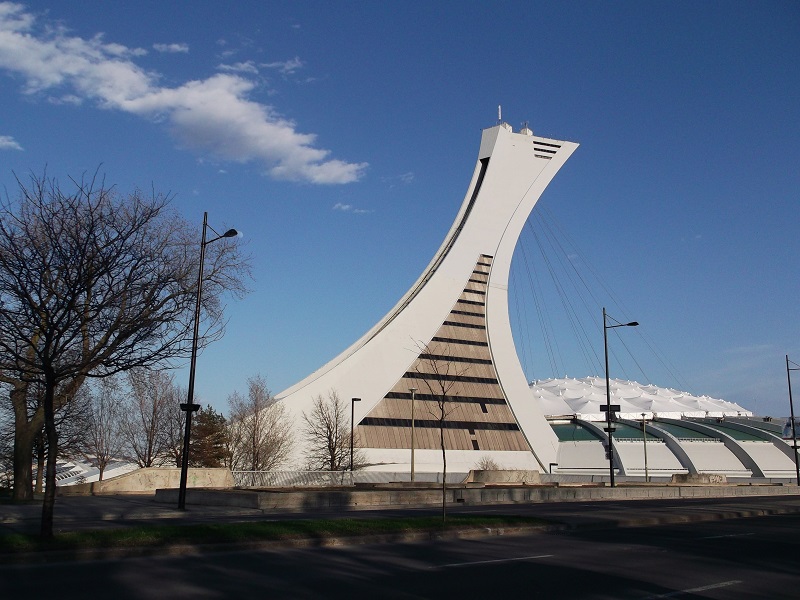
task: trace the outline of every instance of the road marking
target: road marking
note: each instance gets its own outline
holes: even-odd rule
[[[743,582],[740,580],[732,580],[730,581],[717,583],[699,587],[677,591],[662,595],[648,596],[645,600],[653,600],[665,598],[672,598],[704,591],[736,585]]]
[[[756,535],[753,531],[751,533],[747,533],[731,534],[721,535],[702,537],[697,539],[717,539],[737,537]]]
[[[515,557],[517,558],[499,559],[489,560],[458,563],[454,563],[427,567],[430,569],[457,567],[491,564],[529,560],[553,557],[555,555],[535,555],[537,556]]]

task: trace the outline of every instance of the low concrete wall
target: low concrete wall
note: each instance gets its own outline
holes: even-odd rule
[[[181,470],[177,468],[144,468],[106,480],[76,485],[59,487],[57,492],[61,495],[93,495],[131,493],[154,492],[160,488],[173,488],[177,489],[180,485],[180,476]],[[188,468],[187,488],[233,488],[233,478],[229,469],[225,468]]]
[[[535,503],[582,501],[681,498],[717,498],[757,496],[799,495],[800,488],[794,485],[762,486],[657,486],[607,487],[524,487],[520,486],[500,487],[448,487],[447,502],[480,505],[492,504]],[[395,506],[411,506],[440,505],[442,500],[441,490],[427,489],[365,489],[350,488],[294,491],[260,490],[210,490],[192,489],[187,491],[187,504],[233,506],[266,510],[302,511],[323,508],[377,508]],[[177,503],[178,489],[158,489],[155,498],[156,502]]]
[[[539,472],[535,470],[471,470],[465,480],[465,483],[477,482],[490,483],[516,483],[534,485],[541,483],[541,477]]]
[[[720,474],[705,473],[687,474],[679,474],[677,473],[672,475],[671,482],[675,484],[694,485],[719,485],[728,483],[726,475]]]

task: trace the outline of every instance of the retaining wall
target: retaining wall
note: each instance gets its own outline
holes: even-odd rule
[[[177,468],[144,468],[102,481],[59,487],[58,491],[59,495],[93,495],[150,492],[154,493],[159,488],[178,488],[180,484],[180,476],[181,470]],[[226,468],[188,468],[187,488],[231,488],[234,484],[230,470]]]
[[[793,485],[759,486],[750,485],[671,486],[594,487],[513,486],[509,487],[452,487],[447,489],[447,503],[490,504],[564,502],[575,501],[622,500],[684,498],[714,498],[793,495],[800,494],[800,487]],[[441,489],[367,489],[349,488],[294,491],[284,490],[221,490],[187,489],[187,504],[229,506],[267,510],[305,510],[323,508],[376,508],[394,506],[420,506],[442,504]],[[177,503],[177,489],[159,489],[156,493],[156,502]]]

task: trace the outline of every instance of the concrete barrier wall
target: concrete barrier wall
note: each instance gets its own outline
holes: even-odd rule
[[[144,468],[106,480],[76,485],[59,487],[57,492],[61,495],[92,495],[153,492],[162,488],[178,488],[180,484],[180,476],[181,470],[177,468]],[[233,478],[229,469],[225,468],[189,468],[187,482],[187,488],[231,488],[233,484]]]
[[[772,486],[715,486],[663,486],[603,487],[493,487],[471,488],[465,487],[449,488],[446,493],[448,503],[461,503],[478,505],[493,504],[562,502],[577,501],[655,499],[676,498],[717,498],[759,496],[794,495],[800,494],[800,488],[794,485]],[[371,507],[440,505],[442,500],[441,489],[354,489],[290,491],[240,490],[203,490],[193,489],[187,491],[187,504],[230,506],[268,510],[304,511],[311,509],[348,507],[352,508]],[[178,491],[174,489],[158,489],[155,498],[157,502],[176,503]]]

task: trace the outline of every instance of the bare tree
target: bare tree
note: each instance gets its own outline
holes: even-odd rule
[[[447,418],[457,409],[457,403],[454,398],[458,393],[457,385],[459,381],[469,370],[469,366],[456,360],[449,346],[439,348],[435,354],[427,344],[419,343],[420,355],[414,367],[415,374],[433,402],[426,402],[426,410],[438,424],[441,451],[443,463],[442,486],[442,523],[446,523],[446,480],[447,470],[445,432]]]
[[[180,446],[180,428],[182,421],[179,405],[185,395],[179,387],[175,385],[172,375],[162,370],[134,369],[128,373],[129,394],[122,426],[122,435],[128,448],[139,466],[143,468],[161,465],[173,458],[172,451],[174,434],[173,429],[178,421],[177,442]]]
[[[55,179],[31,176],[28,184],[19,181],[19,201],[5,200],[0,207],[0,380],[11,387],[10,398],[15,414],[15,498],[26,498],[30,493],[31,452],[35,436],[44,426],[47,448],[58,449],[58,434],[55,411],[73,397],[87,377],[103,377],[133,368],[157,365],[189,354],[198,273],[197,231],[168,208],[169,198],[158,194],[148,198],[138,192],[122,197],[96,179],[72,181],[75,190],[65,193]],[[221,336],[224,328],[222,293],[244,293],[244,277],[249,274],[249,261],[242,257],[234,240],[225,239],[208,248],[203,301],[204,332],[202,346]],[[52,537],[55,484],[56,451],[48,451],[41,533],[44,538]],[[42,404],[31,416],[23,404],[32,383],[39,383],[44,389]]]
[[[97,384],[93,385],[89,393],[91,399],[89,414],[88,427],[84,449],[84,456],[95,464],[99,470],[99,481],[103,480],[105,470],[114,458],[119,458],[123,445],[121,434],[121,420],[124,398],[118,377],[109,377],[100,380]]]
[[[348,403],[340,398],[335,390],[330,390],[325,398],[321,395],[314,397],[310,413],[302,415],[307,446],[306,460],[309,470],[342,471],[350,467],[350,457],[351,425],[348,413]],[[365,462],[363,454],[358,448],[358,439],[353,439],[354,448],[353,469],[361,468]]]
[[[235,392],[228,398],[230,413],[229,423],[230,465],[231,470],[265,471],[276,469],[288,459],[293,443],[293,424],[283,403],[276,402],[262,377],[258,375],[248,380],[248,394],[246,398]]]
[[[501,466],[490,456],[484,455],[478,461],[475,465],[474,468],[478,470],[486,470],[491,471],[498,470],[502,470]]]

